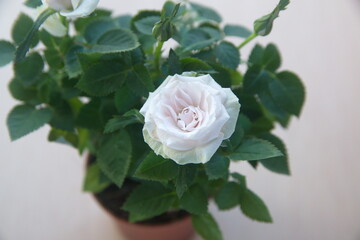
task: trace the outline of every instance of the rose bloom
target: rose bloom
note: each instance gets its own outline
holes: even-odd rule
[[[219,147],[224,139],[228,139],[234,132],[237,119],[239,114],[240,106],[238,99],[232,91],[228,88],[222,88],[210,75],[206,75],[195,77],[188,73],[182,75],[168,76],[165,80],[149,97],[139,112],[145,117],[145,121],[143,132],[145,142],[158,154],[165,158],[170,158],[180,165],[191,163],[207,163]]]
[[[96,8],[100,0],[42,0],[42,5],[36,9],[35,20],[42,12],[48,8],[51,8],[59,12],[50,16],[44,23],[42,26],[44,29],[52,35],[57,37],[61,37],[65,36],[67,32],[67,27],[61,22],[60,15],[64,16],[68,18],[72,19],[80,17],[84,17],[91,14]]]

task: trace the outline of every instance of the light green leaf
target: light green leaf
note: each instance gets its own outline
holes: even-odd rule
[[[241,195],[240,200],[240,207],[243,213],[248,217],[254,220],[262,222],[271,223],[272,219],[267,207],[266,206],[264,202],[254,193],[250,190],[248,189]]]
[[[28,56],[20,62],[18,62],[14,65],[14,69],[16,77],[22,82],[24,86],[29,86],[33,84],[37,81],[38,81],[40,76],[41,76],[44,66],[44,62],[42,58],[38,53],[34,52]]]
[[[222,20],[221,16],[214,10],[205,6],[199,4],[191,3],[190,2],[191,7],[197,12],[202,19],[214,21],[218,23],[220,23]]]
[[[238,25],[233,25],[227,24],[229,25],[225,25],[224,30],[224,34],[225,32],[226,36],[234,36],[244,38],[250,37],[249,36],[253,33],[245,27]]]
[[[12,141],[16,140],[38,129],[51,120],[52,114],[51,110],[46,108],[40,109],[36,109],[35,107],[27,105],[18,105],[12,109],[8,116],[7,120],[7,124],[10,135]]]
[[[147,156],[141,163],[137,169],[134,176],[150,180],[163,181],[167,181],[176,178],[178,171],[178,165],[173,161],[169,159],[165,159],[151,151]]]
[[[111,181],[105,177],[101,171],[101,170],[96,162],[88,166],[86,170],[86,173],[83,185],[83,191],[87,192],[98,193],[102,191],[106,188],[111,184]]]
[[[111,133],[122,129],[131,124],[138,123],[144,123],[144,118],[139,112],[137,109],[133,109],[120,116],[116,116],[109,120],[106,125],[105,128],[104,133]]]
[[[240,191],[242,187],[240,184],[233,182],[228,182],[222,186],[216,194],[215,197],[215,201],[220,210],[227,210],[232,208],[239,204]]]
[[[248,138],[236,149],[235,149],[234,153],[231,153],[228,157],[233,160],[245,160],[249,161],[256,160],[260,160],[269,158],[274,157],[283,156],[283,155],[274,145],[267,141],[262,139],[252,138]]]
[[[289,0],[280,0],[280,1],[273,11],[269,14],[262,17],[258,19],[254,22],[254,30],[257,35],[264,36],[268,35],[271,32],[274,20],[279,16],[280,11],[285,10],[287,6],[290,2]]]
[[[205,192],[200,186],[196,185],[194,185],[187,191],[183,194],[180,200],[180,204],[182,208],[189,212],[193,214],[201,215],[202,214],[206,214],[208,209],[208,197]]]
[[[10,42],[2,40],[0,40],[0,67],[4,66],[11,62],[14,59],[15,55],[15,46]]]
[[[129,136],[125,130],[124,130],[115,134],[109,135],[104,136],[99,147],[97,154],[97,162],[102,171],[106,174],[106,176],[112,180],[120,189],[126,176],[130,165],[132,148]]]
[[[157,216],[165,212],[172,206],[176,199],[176,194],[170,190],[167,189],[158,183],[152,182],[146,182],[136,187],[127,199],[122,208],[130,213],[129,221],[134,222],[144,220],[152,217]]]
[[[223,41],[218,45],[216,46],[215,50],[215,54],[218,60],[218,62],[226,67],[233,69],[236,69],[240,63],[240,53],[239,51],[232,43]]]
[[[84,73],[77,85],[77,87],[90,95],[95,96],[104,96],[116,91],[120,89],[126,79],[128,72],[120,63],[116,62],[102,61],[92,65],[91,67],[84,71]]]
[[[210,213],[206,213],[208,214],[200,215],[192,215],[192,224],[197,233],[205,240],[223,240],[222,234],[217,223]]]
[[[229,174],[228,170],[230,163],[229,159],[220,154],[216,153],[215,153],[211,159],[210,160],[210,161],[205,164],[205,170],[210,180],[213,180],[221,178],[226,179],[227,179]]]
[[[288,162],[288,158],[286,148],[284,144],[281,140],[281,139],[269,133],[264,133],[257,136],[268,141],[275,145],[284,155],[282,156],[271,158],[266,159],[260,161],[263,166],[268,169],[274,172],[287,175],[290,175],[289,165]]]
[[[137,38],[135,34],[133,34],[130,30],[126,29],[114,29],[109,31],[108,31],[99,38],[96,44],[92,47],[90,51],[93,53],[118,53],[123,52],[130,51],[138,47],[139,43]]]

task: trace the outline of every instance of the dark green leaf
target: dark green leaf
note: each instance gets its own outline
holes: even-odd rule
[[[138,177],[151,180],[162,181],[167,181],[175,178],[178,172],[178,165],[173,161],[169,159],[165,159],[151,151],[144,160],[143,160],[138,168],[135,173],[135,176]]]
[[[240,200],[240,207],[243,213],[248,217],[254,220],[262,222],[271,223],[272,219],[270,214],[264,202],[254,193],[248,189],[241,195]]]
[[[96,162],[87,167],[86,172],[86,173],[83,185],[83,190],[86,192],[98,193],[102,191],[106,188],[111,184],[111,181],[107,179],[106,178],[101,171],[101,170]],[[106,179],[106,181],[103,180]]]
[[[109,31],[108,31],[99,38],[96,44],[92,47],[90,51],[93,53],[117,53],[129,51],[134,49],[138,47],[139,45],[138,40],[135,34],[133,34],[130,30],[124,29],[114,29]]]
[[[133,66],[133,71],[128,73],[129,74],[126,81],[127,86],[137,95],[146,97],[150,94],[148,93],[154,91],[155,88],[150,75],[147,69],[144,65],[141,64]]]
[[[92,44],[97,43],[97,42],[101,36],[110,30],[114,29],[117,27],[115,22],[112,19],[108,18],[97,18],[86,26],[84,33],[84,37],[87,42]]]
[[[101,105],[101,101],[97,99],[92,99],[89,103],[85,104],[82,106],[78,115],[76,121],[77,126],[79,126],[83,128],[92,129],[101,129],[103,125],[103,122],[100,111]]]
[[[210,213],[206,213],[208,214],[200,215],[193,215],[192,218],[192,224],[197,233],[205,240],[221,240],[223,239],[222,234],[220,230],[218,225],[215,220],[211,215]]]
[[[4,66],[11,62],[14,59],[15,55],[15,46],[10,42],[2,40],[0,40],[0,67]]]
[[[224,29],[224,33],[228,36],[235,36],[243,38],[247,38],[248,37],[253,33],[245,27],[238,25],[225,25]]]
[[[240,63],[240,53],[239,51],[232,43],[223,41],[218,45],[217,45],[215,49],[215,53],[219,63],[223,65],[232,69],[236,69]]]
[[[42,58],[38,53],[34,52],[34,53],[28,55],[24,60],[20,62],[18,62],[14,65],[14,69],[16,77],[22,82],[24,86],[29,86],[35,83],[39,78],[42,73],[44,67],[44,63]]]
[[[253,48],[249,57],[248,62],[249,65],[260,64],[260,65],[262,64],[264,49],[261,45],[257,44],[256,44],[254,48]]]
[[[26,0],[26,2],[24,4],[28,7],[32,8],[36,8],[42,5],[42,1],[40,0]]]
[[[233,134],[230,138],[230,142],[233,149],[235,149],[239,146],[245,135],[247,133],[250,131],[252,123],[251,122],[244,114],[240,114],[237,120],[235,131]]]
[[[235,152],[229,155],[229,158],[233,160],[245,160],[249,161],[254,160],[258,160],[265,159],[273,157],[283,156],[283,155],[274,145],[269,142],[265,140],[254,138],[250,138],[243,141],[243,142],[236,150],[235,148]]]
[[[177,195],[181,198],[185,191],[189,190],[188,189],[194,181],[196,176],[197,170],[197,165],[195,164],[188,164],[186,165],[180,165],[178,169],[178,173],[176,178],[175,181],[176,191]]]
[[[277,48],[274,44],[268,44],[265,49],[263,53],[262,65],[268,70],[271,71],[275,71],[280,67],[281,63],[281,57],[279,52]]]
[[[124,84],[115,94],[115,105],[117,109],[120,113],[124,113],[126,112],[135,106],[140,99],[140,97],[132,93],[129,88],[125,85]]]
[[[66,54],[65,57],[65,66],[64,68],[69,77],[70,78],[74,78],[81,74],[82,72],[81,66],[79,61],[77,57],[77,53],[85,51],[84,50],[83,46],[73,45]]]
[[[12,96],[13,97],[18,100],[26,102],[36,102],[36,98],[37,94],[36,89],[29,87],[24,87],[24,86],[19,80],[15,78],[9,84],[9,90]]]
[[[172,206],[176,199],[176,194],[165,188],[161,184],[148,182],[142,184],[135,188],[126,201],[123,206],[123,209],[130,212],[129,222],[134,222],[144,220],[161,214],[168,210]]]
[[[83,75],[79,82],[78,81],[77,87],[90,95],[95,96],[104,96],[116,91],[122,86],[126,78],[128,72],[120,63],[114,62],[111,63],[106,61],[102,61],[93,65],[89,69],[85,70]]]
[[[7,120],[7,124],[10,135],[12,141],[16,140],[38,129],[48,122],[49,122],[52,116],[52,111],[46,108],[41,109],[37,109],[31,106],[27,105],[18,105],[12,109],[8,116]]]
[[[282,156],[271,158],[266,159],[260,161],[263,166],[272,171],[278,173],[288,175],[290,175],[289,165],[288,162],[288,158],[286,148],[284,144],[281,140],[281,139],[269,133],[262,133],[264,134],[259,135],[259,137],[268,141],[275,145],[284,155]]]
[[[33,26],[34,22],[31,17],[28,16],[23,13],[21,13],[18,17],[13,26],[12,31],[12,38],[16,44],[17,45],[19,45],[24,41],[27,34]],[[36,46],[39,41],[39,39],[37,35],[34,38],[33,42],[32,40],[32,45],[33,47]]]
[[[182,208],[189,212],[193,214],[201,215],[202,214],[206,214],[208,209],[208,197],[204,191],[200,186],[196,185],[194,185],[187,191],[183,194],[180,200],[180,204]]]
[[[97,153],[97,162],[102,171],[105,173],[107,177],[111,179],[120,189],[126,176],[130,165],[132,147],[129,136],[125,130],[124,130],[115,134],[109,135],[104,136],[103,140],[102,140]]]
[[[172,49],[170,49],[168,61],[168,75],[169,75],[181,74],[183,72],[182,69],[179,58],[176,54]]]
[[[144,122],[144,118],[139,112],[136,108],[125,113],[124,115],[120,116],[116,116],[109,120],[106,125],[105,128],[104,133],[111,133],[122,129],[131,124],[138,123],[142,123]]]
[[[123,28],[130,29],[131,25],[132,16],[130,15],[122,15],[120,16],[115,18],[114,20],[118,27]]]
[[[210,180],[213,180],[221,178],[226,179],[228,178],[229,173],[228,171],[230,163],[229,159],[220,154],[216,153],[215,153],[210,160],[210,161],[205,164],[205,170]]]
[[[215,201],[220,210],[227,210],[232,208],[239,204],[240,191],[242,187],[240,184],[233,182],[228,182],[222,186],[216,194],[215,197]]]
[[[137,30],[141,33],[147,35],[152,35],[152,30],[155,24],[156,23],[160,21],[160,16],[149,16],[139,19],[139,20],[134,22],[134,24]]]
[[[65,144],[72,146],[76,148],[78,147],[78,138],[76,134],[72,132],[62,130],[53,128],[50,132],[48,136],[48,141],[53,142],[55,142]]]
[[[184,72],[200,72],[205,73],[214,72],[213,68],[209,65],[200,59],[187,57],[180,60],[181,66]]]
[[[279,16],[280,11],[285,10],[287,6],[290,2],[289,0],[280,0],[278,4],[273,11],[269,14],[262,17],[258,19],[254,22],[254,30],[257,35],[264,36],[268,35],[271,32],[274,20]]]

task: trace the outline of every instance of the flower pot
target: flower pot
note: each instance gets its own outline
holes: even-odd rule
[[[150,219],[136,223],[130,223],[127,221],[129,213],[121,209],[122,206],[131,192],[138,184],[138,183],[130,179],[126,179],[121,190],[115,184],[108,187],[102,192],[94,194],[94,196],[97,201],[114,219],[119,227],[120,231],[126,240],[192,240],[195,234],[192,226],[190,214],[182,210],[170,211]],[[92,156],[88,156],[87,163],[88,164],[95,160]]]

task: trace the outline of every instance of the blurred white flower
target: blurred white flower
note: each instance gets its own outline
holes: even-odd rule
[[[99,0],[42,0],[43,5],[45,5],[58,11],[61,15],[66,17],[69,18],[75,18],[87,16],[91,14],[96,8],[99,2]]]

